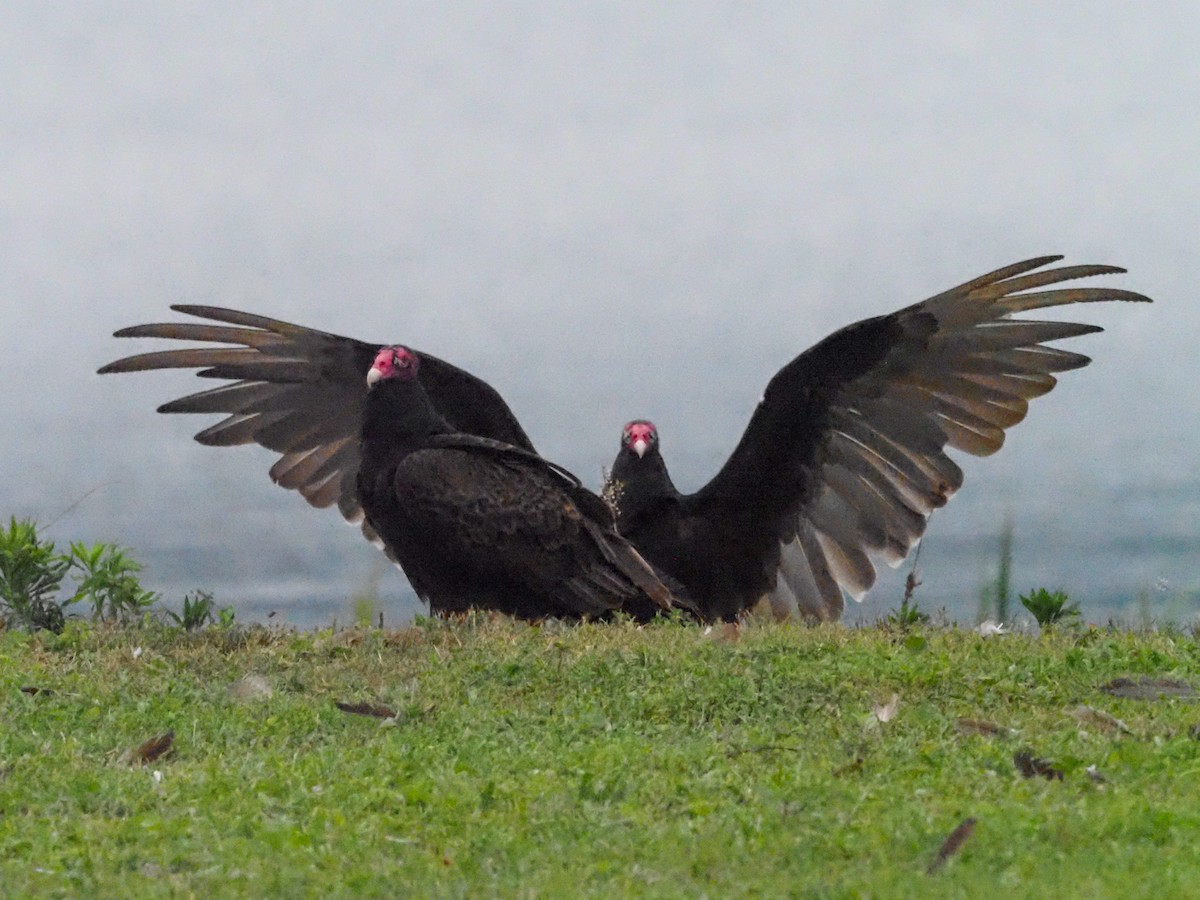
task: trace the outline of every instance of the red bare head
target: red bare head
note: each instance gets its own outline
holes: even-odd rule
[[[419,367],[419,361],[417,355],[402,345],[381,348],[376,355],[372,366],[367,375],[367,383],[369,387],[382,380],[397,379],[403,381],[410,381],[416,378]]]
[[[653,423],[647,420],[634,420],[625,425],[622,435],[622,446],[629,449],[636,454],[639,458],[643,457],[647,450],[656,446],[658,442],[658,435],[656,427]]]

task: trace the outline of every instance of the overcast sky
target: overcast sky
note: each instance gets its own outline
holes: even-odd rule
[[[269,483],[264,450],[212,450],[189,441],[202,420],[156,417],[153,407],[191,387],[194,378],[156,375],[99,378],[94,369],[142,347],[110,337],[116,327],[165,318],[178,302],[235,306],[372,341],[402,341],[457,362],[492,382],[506,397],[543,453],[596,484],[629,417],[653,417],[681,488],[696,488],[721,465],[773,371],[832,329],[889,311],[1019,258],[1064,252],[1070,261],[1125,265],[1131,273],[1106,281],[1152,295],[1156,307],[1095,306],[1070,311],[1107,331],[1071,344],[1097,361],[1067,376],[991,460],[968,461],[967,486],[930,533],[953,537],[995,530],[1006,509],[1017,518],[1019,548],[1030,567],[1050,566],[1095,540],[1175,540],[1177,563],[1200,518],[1200,6],[1192,3],[9,3],[0,22],[0,513],[35,514],[45,522],[86,496],[55,528],[150,549],[164,535],[230,550],[246,569],[293,547],[277,566],[315,577],[318,554],[370,557],[332,514],[313,512]],[[1126,547],[1105,576],[1131,592],[1159,576],[1200,587],[1196,566],[1158,574],[1158,556]],[[1057,521],[1058,544],[1020,547],[1022,523],[1043,529]]]

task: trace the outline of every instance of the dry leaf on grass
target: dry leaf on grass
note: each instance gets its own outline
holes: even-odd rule
[[[704,629],[703,636],[711,640],[729,642],[737,642],[740,638],[740,627],[738,622],[725,622],[714,626],[712,624]]]
[[[859,754],[854,757],[850,762],[835,769],[831,773],[833,777],[840,778],[851,774],[855,774],[862,771],[865,761],[865,755]]]
[[[1085,704],[1082,704],[1067,710],[1067,714],[1078,720],[1080,723],[1127,734],[1132,734],[1131,730],[1125,723],[1108,713]]]
[[[1152,700],[1170,697],[1181,699],[1192,700],[1200,698],[1195,687],[1189,683],[1178,679],[1140,676],[1135,678],[1119,677],[1102,686],[1101,690],[1123,699]]]
[[[1015,766],[1023,777],[1028,778],[1039,776],[1049,780],[1056,780],[1061,781],[1065,778],[1062,770],[1054,767],[1051,762],[1045,759],[1034,757],[1031,751],[1027,749],[1016,751],[1013,758]]]
[[[1085,772],[1092,781],[1097,784],[1104,784],[1108,782],[1108,779],[1100,772],[1095,764],[1093,764],[1086,767]]]
[[[398,713],[387,706],[364,703],[347,703],[335,701],[336,708],[349,714],[373,717],[383,719],[395,719]]]
[[[133,765],[143,765],[155,761],[169,752],[173,748],[174,734],[173,730],[169,730],[161,735],[150,738],[126,753],[128,764]]]
[[[1016,730],[987,720],[963,717],[956,720],[956,727],[962,734],[976,734],[988,737],[999,737],[1006,738],[1015,736]]]
[[[356,627],[342,629],[321,637],[314,642],[314,649],[321,651],[342,648],[348,648],[359,645],[364,639],[366,633],[363,629]]]
[[[977,820],[972,817],[968,817],[959,824],[947,837],[939,849],[937,854],[928,867],[927,874],[933,874],[942,868],[951,857],[959,851],[964,843],[973,833]]]

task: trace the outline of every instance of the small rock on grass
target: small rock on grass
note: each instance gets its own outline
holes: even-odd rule
[[[887,702],[874,704],[872,708],[872,713],[876,720],[881,723],[887,723],[896,716],[900,705],[900,698],[899,694],[893,693],[891,697]]]
[[[254,674],[248,674],[229,685],[229,692],[232,698],[239,701],[248,701],[271,698],[273,691],[265,677]]]

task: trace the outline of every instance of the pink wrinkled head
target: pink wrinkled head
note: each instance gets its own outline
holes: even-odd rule
[[[631,450],[641,459],[646,451],[657,444],[658,440],[657,430],[654,424],[646,420],[635,420],[630,422],[624,427],[622,435],[622,446]]]
[[[418,357],[409,349],[401,345],[381,348],[376,355],[372,366],[367,375],[367,382],[370,387],[381,380],[396,379],[404,381],[412,381],[417,375],[419,364]]]

